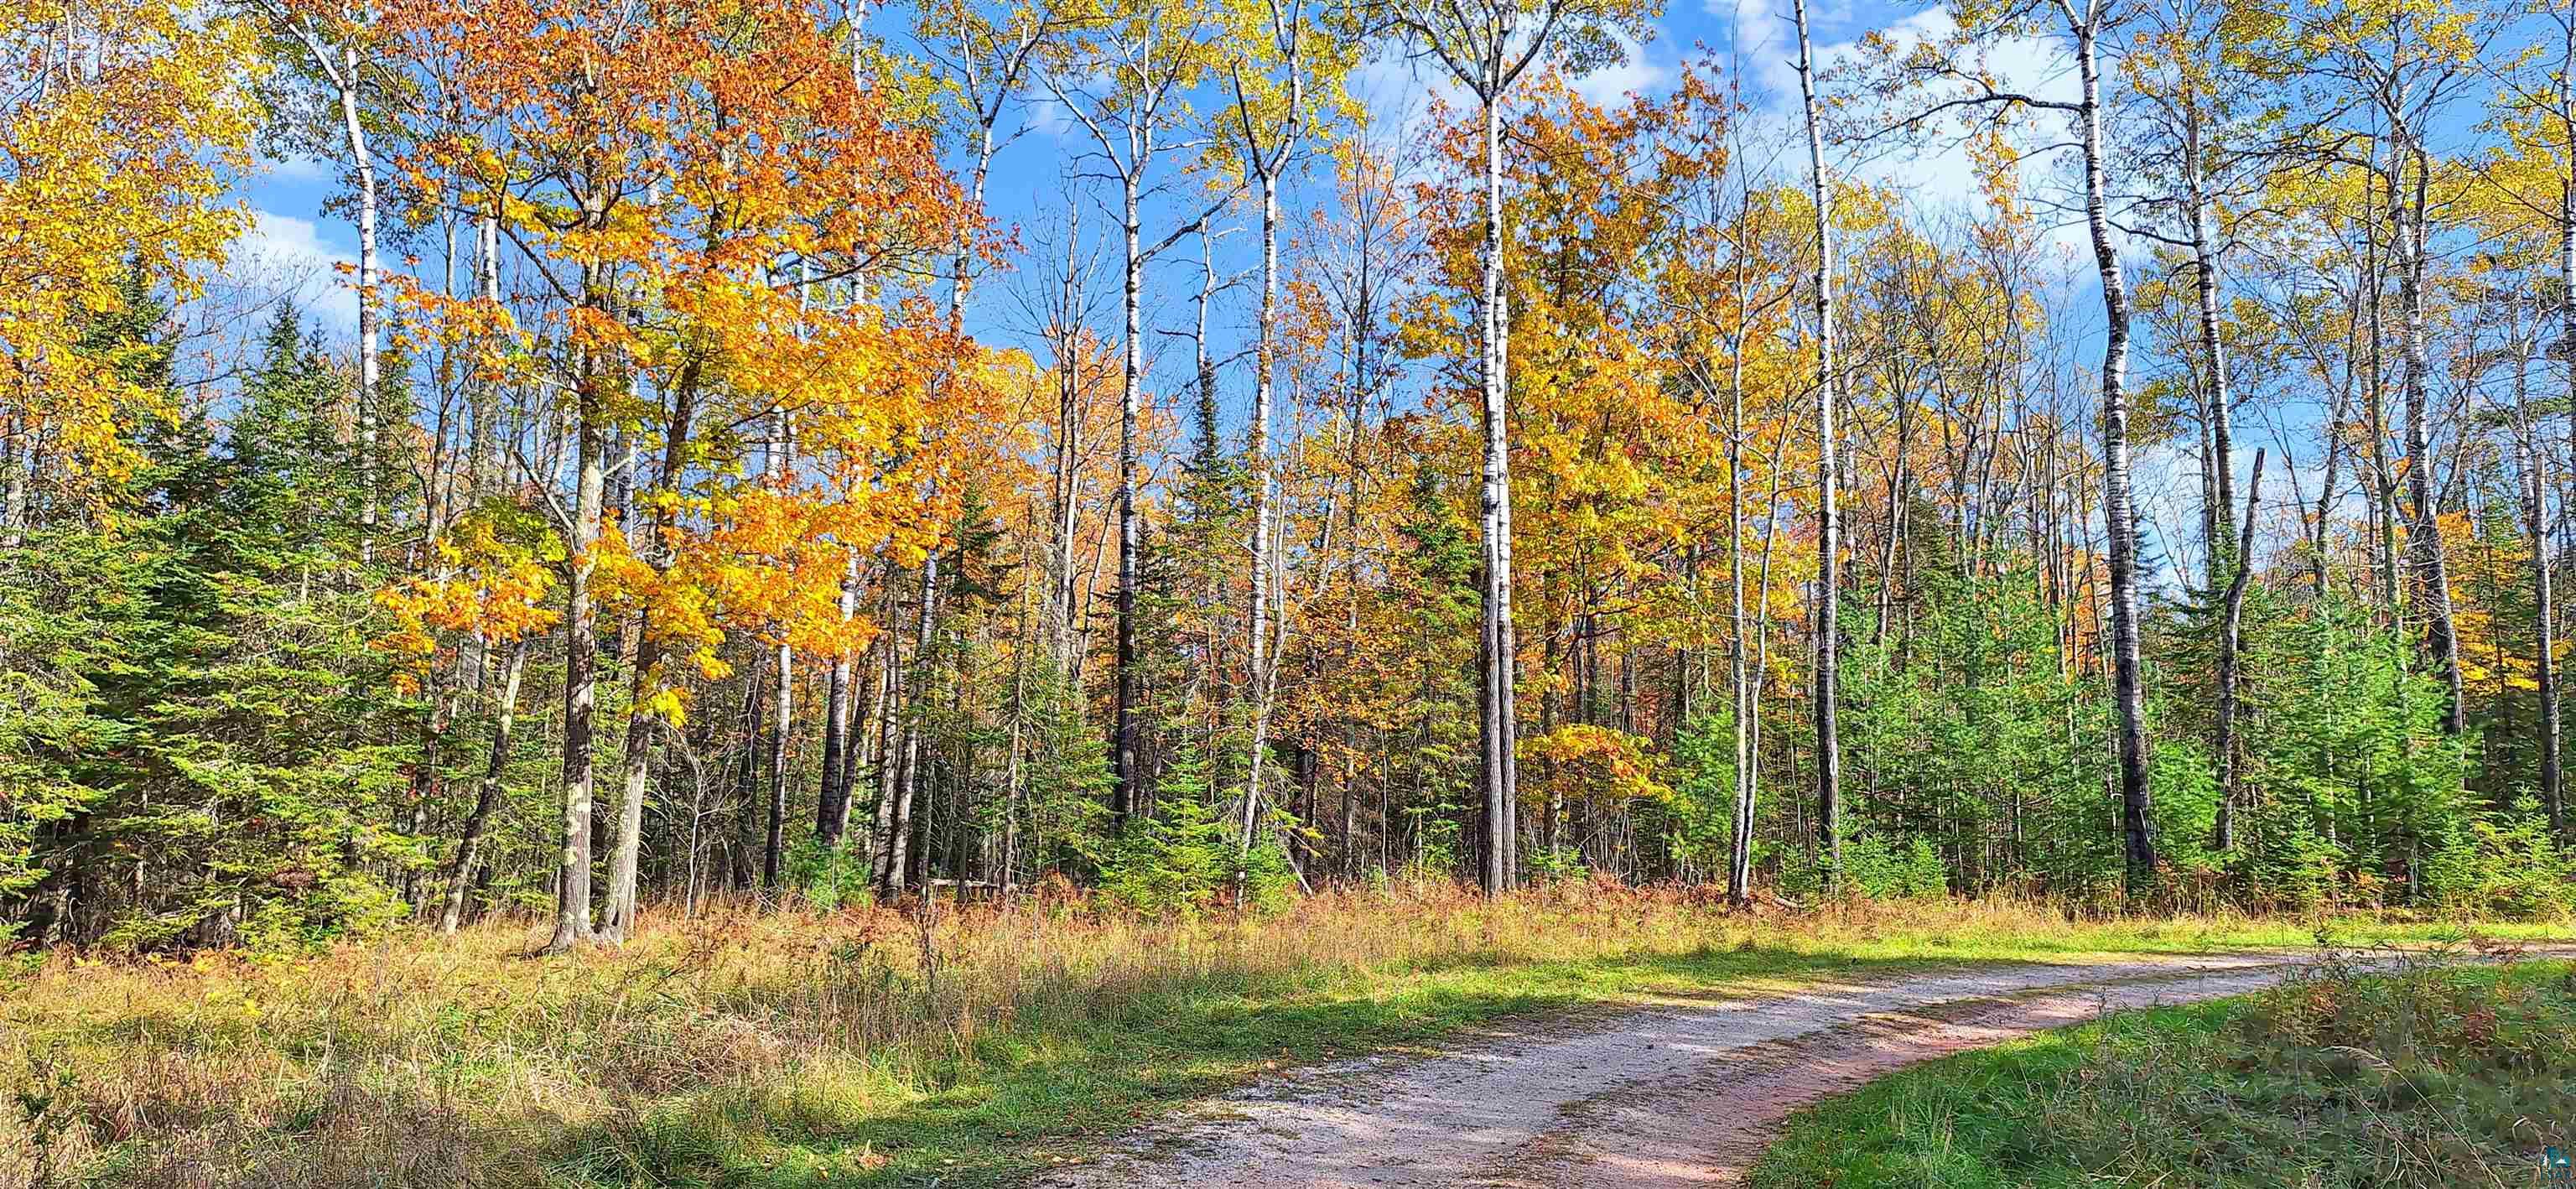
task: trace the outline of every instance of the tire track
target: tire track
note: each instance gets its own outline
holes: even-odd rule
[[[1785,993],[1649,1007],[1571,1025],[1539,1023],[1481,1031],[1439,1057],[1365,1059],[1312,1068],[1244,1088],[1129,1136],[1092,1164],[1051,1173],[1037,1184],[1054,1189],[1224,1185],[1234,1189],[1637,1189],[1738,1184],[1789,1112],[1907,1064],[2093,1018],[2103,1011],[2240,994],[2269,985],[2318,960],[2305,954],[2246,953],[2064,965],[2019,964],[1927,973],[1885,982],[1816,984]]]

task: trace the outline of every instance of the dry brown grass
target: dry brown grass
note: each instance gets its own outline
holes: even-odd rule
[[[1278,917],[1159,922],[1095,913],[1064,895],[924,916],[875,907],[814,914],[730,906],[694,919],[660,918],[629,946],[534,960],[532,926],[499,923],[446,939],[411,931],[304,956],[125,961],[56,954],[21,972],[0,1016],[0,1078],[17,1096],[0,1123],[0,1187],[74,1178],[146,1186],[803,1184],[947,1161],[992,1177],[1051,1142],[1109,1126],[1168,1097],[1201,1091],[1274,1061],[1412,1039],[1504,1012],[1877,963],[2299,942],[2311,926],[2227,917],[2077,925],[2047,904],[1945,902],[1761,917],[1723,912],[1695,895],[1585,886],[1488,902],[1443,886],[1315,896]]]

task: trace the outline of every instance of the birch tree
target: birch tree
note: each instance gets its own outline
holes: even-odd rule
[[[1483,808],[1480,884],[1488,895],[1510,891],[1518,884],[1516,652],[1512,608],[1511,443],[1503,179],[1502,109],[1531,65],[1551,58],[1574,74],[1622,59],[1622,35],[1639,36],[1657,10],[1651,0],[1469,0],[1463,3],[1392,0],[1382,17],[1416,54],[1433,62],[1476,100],[1481,124],[1482,164],[1481,276],[1477,298],[1483,451],[1479,511],[1483,540],[1480,645],[1480,780]]]
[[[2101,292],[2104,343],[2099,381],[2103,433],[2102,506],[2107,544],[2109,634],[2123,855],[2132,889],[2140,889],[2154,874],[2158,860],[2149,776],[2139,593],[2139,518],[2134,499],[2128,373],[2131,310],[2119,244],[2114,234],[2102,73],[2106,39],[2116,35],[2123,9],[2111,0],[2019,0],[1997,5],[1962,1],[1951,8],[1957,29],[1951,36],[1902,48],[1879,33],[1871,39],[1891,68],[1882,86],[1904,104],[1913,88],[1929,88],[1936,99],[1897,120],[1885,130],[1921,133],[1934,118],[1956,112],[1994,126],[2024,112],[2050,113],[2066,120],[2076,140],[2082,208]],[[2078,93],[2070,100],[2012,88],[1981,60],[2000,41],[2050,36],[2072,60]]]
[[[1810,167],[1816,255],[1813,283],[1817,344],[1816,382],[1819,487],[1817,608],[1814,675],[1814,701],[1818,822],[1826,851],[1827,888],[1838,888],[1843,859],[1839,777],[1841,757],[1836,718],[1840,698],[1836,678],[1840,647],[1839,614],[1839,550],[1836,407],[1839,382],[1835,349],[1834,258],[1830,180],[1826,174],[1817,80],[1811,49],[1806,0],[1794,0],[1798,61]]]
[[[1116,494],[1118,580],[1114,703],[1111,730],[1113,818],[1122,825],[1136,806],[1141,772],[1137,717],[1139,706],[1136,606],[1143,544],[1138,498],[1141,479],[1139,427],[1145,388],[1143,309],[1146,267],[1161,253],[1199,230],[1220,204],[1210,204],[1149,244],[1142,226],[1148,197],[1165,188],[1160,162],[1203,143],[1188,135],[1186,96],[1204,75],[1206,14],[1194,6],[1137,0],[1119,0],[1083,17],[1083,31],[1038,73],[1042,82],[1091,139],[1095,151],[1087,156],[1116,187],[1123,260],[1120,434]]]
[[[1303,0],[1244,0],[1224,11],[1225,44],[1235,47],[1223,63],[1233,104],[1222,117],[1230,127],[1223,148],[1236,172],[1248,181],[1259,205],[1260,275],[1255,327],[1253,405],[1247,432],[1247,467],[1253,483],[1245,652],[1252,703],[1246,787],[1238,829],[1241,852],[1249,853],[1258,821],[1277,680],[1275,665],[1283,625],[1272,601],[1275,578],[1278,485],[1271,461],[1274,408],[1281,358],[1281,184],[1319,130],[1314,125],[1328,113],[1325,98],[1351,64],[1351,42],[1335,40],[1317,27]]]
[[[374,15],[364,2],[350,8],[334,0],[256,0],[275,27],[302,47],[310,65],[329,92],[352,177],[355,205],[354,221],[359,252],[356,275],[357,331],[356,418],[359,432],[362,502],[360,513],[359,561],[373,562],[381,490],[374,469],[380,457],[378,395],[381,390],[382,284],[378,230],[379,194],[375,160],[369,144],[364,107],[368,72],[374,67],[365,44],[373,34]]]

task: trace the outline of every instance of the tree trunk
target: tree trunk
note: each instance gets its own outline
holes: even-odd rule
[[[650,774],[650,757],[656,713],[650,706],[660,687],[662,651],[648,607],[638,612],[636,641],[630,657],[630,696],[623,748],[624,778],[618,812],[618,823],[602,932],[606,939],[621,942],[634,935],[637,919],[640,845]],[[697,386],[694,368],[676,386],[671,420],[666,428],[657,481],[665,492],[675,490],[685,467]],[[648,566],[661,554],[672,518],[665,501],[656,501],[641,540],[629,543]]]
[[[775,680],[767,813],[762,872],[763,887],[778,889],[783,876],[784,840],[790,742],[793,725],[793,653],[782,623],[780,639],[775,646]],[[774,414],[769,463],[772,481],[783,494],[790,482],[793,426],[791,414],[783,407]]]
[[[2571,419],[2576,419],[2576,13],[2570,13],[2564,25],[2565,37],[2558,80],[2557,100],[2568,153],[2559,222],[2562,337],[2548,354],[2567,368]],[[2535,555],[2536,578],[2544,594],[2538,617],[2543,626],[2540,648],[2543,711],[2546,730],[2544,777],[2545,806],[2553,839],[2566,839],[2563,773],[2559,764],[2560,714],[2554,677],[2554,621],[2546,595],[2554,549],[2549,534],[2535,526],[2532,545]],[[2535,453],[2544,460],[2549,455],[2535,441]],[[2535,472],[2535,486],[2545,481]]]
[[[596,777],[595,739],[597,628],[591,584],[601,530],[604,477],[602,430],[606,417],[598,361],[586,354],[580,361],[575,432],[577,476],[564,624],[566,657],[563,757],[563,843],[560,854],[557,921],[545,952],[559,953],[594,937],[591,919],[592,879],[591,829]],[[585,269],[583,293],[588,308],[601,309],[604,281],[595,265]]]
[[[1266,168],[1260,173],[1262,256],[1254,405],[1247,451],[1255,489],[1251,537],[1249,618],[1246,626],[1248,673],[1253,700],[1246,787],[1239,833],[1239,854],[1249,855],[1257,829],[1274,685],[1270,648],[1271,524],[1274,484],[1269,461],[1269,437],[1274,391],[1278,278],[1278,202],[1276,177]],[[1257,158],[1261,147],[1247,142],[1246,151]]]
[[[2535,664],[2541,725],[2540,796],[2553,839],[2560,836],[2564,826],[2561,710],[2558,703],[2555,653],[2553,558],[2546,515],[2546,452],[2540,447],[2539,429],[2525,416],[2519,429],[2524,436],[2525,526],[2530,538],[2536,645]]]
[[[2213,846],[2220,851],[2229,850],[2233,842],[2232,809],[2236,794],[2235,732],[2239,703],[2239,660],[2241,652],[2243,603],[2252,570],[2252,547],[2265,455],[2258,447],[2251,472],[2241,533],[2236,542],[2224,604],[2224,617],[2218,662],[2218,696],[2217,721],[2213,750],[2218,801]]]
[[[2216,253],[2209,240],[2208,219],[2209,198],[2204,181],[2205,162],[2200,113],[2195,105],[2186,109],[2186,160],[2184,164],[2198,306],[2198,327],[2204,366],[2209,370],[2205,387],[2212,452],[2211,480],[2214,499],[2209,518],[2215,530],[2209,535],[2208,584],[2215,590],[2229,581],[2229,559],[2224,556],[2228,529],[2235,524],[2234,502],[2232,402],[2224,342],[2220,332]]]
[[[2106,154],[2095,25],[2089,18],[2075,24],[2082,91],[2079,115],[2083,141],[2087,220],[2103,292],[2106,338],[2101,377],[2104,424],[2103,488],[2108,553],[2114,694],[2118,713],[2118,783],[2124,856],[2131,889],[2139,892],[2154,875],[2157,859],[2148,775],[2137,581],[2137,523],[2132,491],[2126,374],[2130,313],[2121,266],[2108,218]]]
[[[28,524],[29,504],[29,480],[28,457],[32,452],[33,435],[29,429],[29,418],[21,413],[0,414],[0,548],[17,548],[23,545]]]
[[[1483,536],[1481,751],[1486,830],[1481,883],[1488,896],[1511,890],[1517,883],[1516,665],[1512,607],[1510,472],[1505,292],[1503,263],[1502,166],[1498,86],[1483,96],[1484,212],[1480,316],[1484,453],[1480,510]]]
[[[372,563],[381,497],[377,472],[379,429],[375,406],[380,386],[380,277],[376,178],[358,105],[360,59],[353,34],[342,47],[336,76],[338,105],[356,182],[359,255],[357,282],[358,310],[358,420],[361,455],[359,470],[361,493],[359,559],[362,564]]]
[[[847,758],[852,744],[852,724],[856,693],[853,687],[854,663],[848,656],[837,657],[829,671],[825,728],[815,826],[816,837],[826,851],[839,847],[847,830],[851,796]],[[858,577],[858,558],[854,552],[846,559],[839,597],[839,612],[845,625],[856,618]]]
[[[1140,578],[1141,528],[1137,505],[1139,454],[1138,434],[1143,380],[1141,309],[1144,260],[1140,240],[1140,196],[1135,172],[1143,168],[1141,153],[1123,184],[1122,229],[1124,248],[1121,420],[1117,488],[1118,577],[1111,803],[1112,831],[1123,832],[1136,804],[1136,784],[1143,778],[1138,766],[1135,714],[1138,701],[1135,608]]]
[[[1811,169],[1818,260],[1814,278],[1818,341],[1817,386],[1819,447],[1818,480],[1820,489],[1814,708],[1817,754],[1818,825],[1823,834],[1826,863],[1825,880],[1828,891],[1841,891],[1842,846],[1839,747],[1837,721],[1839,633],[1839,547],[1836,409],[1836,368],[1829,183],[1824,171],[1820,118],[1810,49],[1805,0],[1795,0],[1794,11],[1800,46],[1799,67]]]
[[[512,644],[505,660],[501,691],[485,769],[478,788],[476,803],[461,826],[456,854],[449,871],[440,927],[442,934],[454,934],[460,925],[483,834],[503,795],[503,776],[507,768],[515,719],[516,704],[522,683],[527,646],[523,640]]]
[[[1743,549],[1745,534],[1742,471],[1744,426],[1745,264],[1744,244],[1734,244],[1737,325],[1730,348],[1730,404],[1728,446],[1729,558],[1732,632],[1729,655],[1735,773],[1728,886],[1730,901],[1740,908],[1751,905],[1750,868],[1757,785],[1752,747],[1752,693],[1747,653],[1748,631]]]
[[[2423,285],[2427,262],[2425,227],[2429,169],[2422,150],[2401,134],[2403,155],[2398,158],[2400,174],[2391,180],[2392,222],[2404,253],[2399,279],[2405,376],[2404,384],[2407,479],[2412,515],[2409,544],[2415,555],[2427,613],[2427,645],[2441,669],[2450,701],[2443,727],[2454,736],[2464,732],[2466,724],[2463,678],[2448,581],[2446,551],[2440,537],[2432,487],[2433,457],[2429,447],[2426,417],[2428,363]],[[2411,202],[2398,198],[2406,155],[2415,158],[2416,176]]]
[[[899,637],[891,629],[885,634],[886,652],[877,693],[877,728],[872,745],[875,752],[874,776],[877,795],[871,827],[870,885],[881,890],[887,885],[889,862],[894,852],[893,835],[896,796],[901,776],[899,757],[901,708],[906,705],[909,675]],[[899,574],[890,567],[886,580],[886,621],[890,629],[899,613]]]
[[[881,898],[889,901],[901,896],[905,889],[916,799],[920,781],[920,725],[917,707],[926,695],[932,660],[931,647],[937,596],[938,554],[927,555],[922,568],[920,604],[916,623],[912,665],[918,671],[907,684],[912,695],[894,710],[903,717],[898,754],[890,784],[892,796],[886,803],[890,809],[877,877]]]

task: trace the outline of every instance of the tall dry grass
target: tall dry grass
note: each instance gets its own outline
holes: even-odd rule
[[[401,1186],[716,1183],[771,1133],[823,1147],[952,1089],[1055,1076],[1074,1089],[1120,1065],[1119,1037],[1154,1035],[1180,1018],[1258,1019],[1280,1006],[1343,1004],[1348,1023],[1293,1023],[1287,1036],[1348,1027],[1362,1044],[1389,1025],[1372,1010],[1412,991],[1432,996],[1402,1023],[1416,1033],[1484,1013],[1866,959],[2031,956],[2057,949],[2185,949],[2218,942],[2292,942],[2309,927],[2226,918],[2077,925],[2049,904],[1951,901],[1762,917],[1724,912],[1697,895],[1587,885],[1488,902],[1444,885],[1317,895],[1276,917],[1149,921],[1096,912],[1063,895],[924,913],[869,907],[820,914],[731,905],[691,920],[662,916],[626,947],[535,960],[532,926],[496,923],[447,939],[412,930],[304,956],[125,960],[54,954],[19,972],[0,1015],[0,1082],[15,1094],[0,1127],[0,1187],[87,1183],[162,1186]],[[862,1142],[833,1158],[862,1173],[884,1162]],[[1050,1118],[1001,1123],[997,1135],[1044,1134]],[[1235,1069],[1216,1051],[1201,1078]]]

